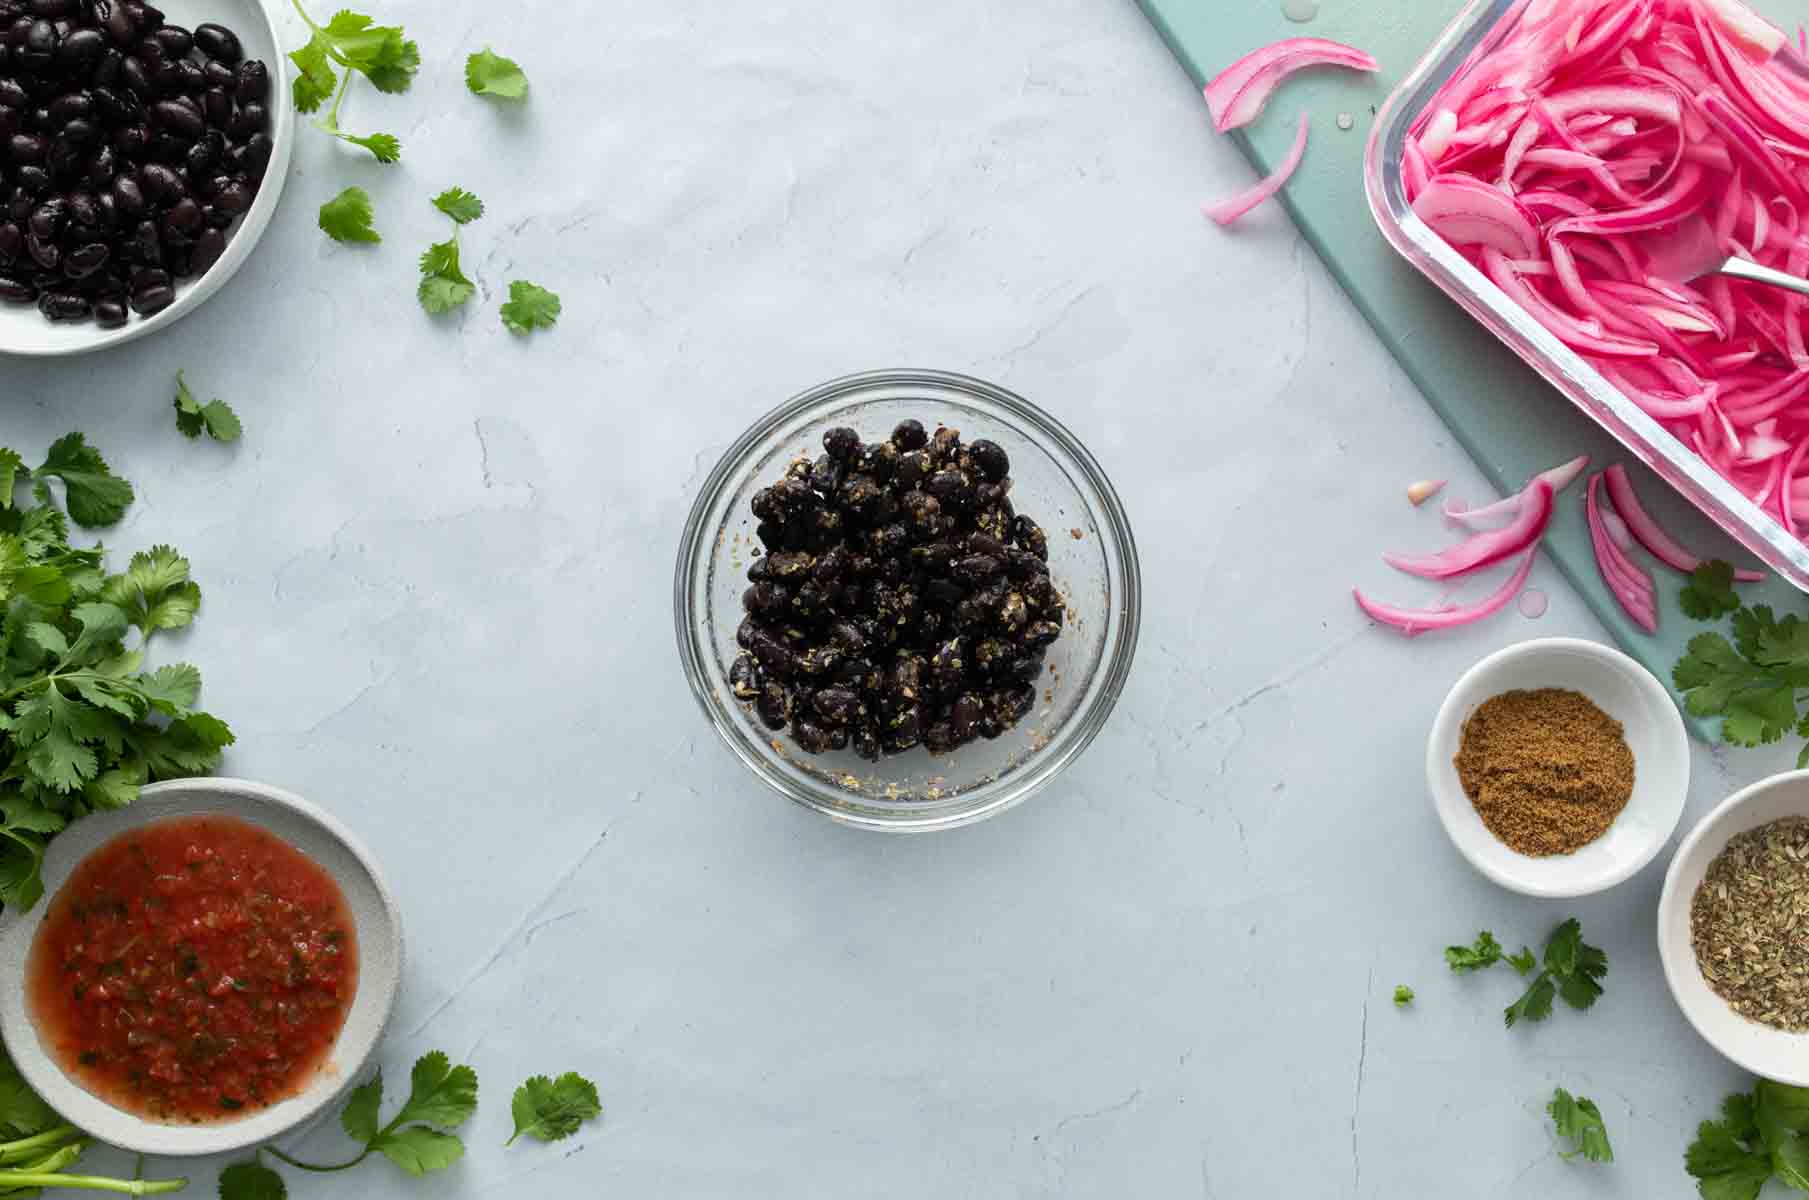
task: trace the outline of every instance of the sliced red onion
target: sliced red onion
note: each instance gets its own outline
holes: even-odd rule
[[[1221,226],[1230,224],[1281,190],[1300,164],[1305,152],[1310,121],[1309,114],[1303,113],[1300,118],[1296,137],[1288,154],[1270,175],[1249,189],[1235,196],[1205,207],[1205,214]]]
[[[1353,595],[1359,607],[1374,620],[1394,628],[1411,637],[1424,633],[1472,624],[1495,614],[1512,602],[1529,577],[1537,554],[1537,547],[1527,551],[1518,568],[1500,589],[1477,604],[1426,610],[1409,609],[1371,601],[1358,589],[1353,589]]]
[[[1610,591],[1630,618],[1648,633],[1657,633],[1655,589],[1649,577],[1623,552],[1616,546],[1608,532],[1596,496],[1603,475],[1599,474],[1589,480],[1586,504],[1587,520],[1599,570]]]
[[[1661,562],[1684,574],[1692,574],[1704,561],[1682,547],[1652,518],[1639,499],[1624,466],[1615,463],[1596,478],[1605,478],[1614,508],[1638,541]],[[1757,572],[1742,569],[1735,572],[1736,579],[1745,582],[1760,582],[1765,577]]]
[[[1413,201],[1414,212],[1442,237],[1455,244],[1476,244],[1490,247],[1512,258],[1530,259],[1539,251],[1540,241],[1536,218],[1519,202],[1496,187],[1464,175],[1444,174],[1433,177]]]
[[[1809,272],[1809,72],[1790,38],[1737,0],[1514,0],[1512,26],[1439,88],[1413,123],[1406,196],[1426,223],[1487,274],[1497,287],[1764,511],[1807,540],[1795,485],[1809,458],[1809,301],[1749,281],[1690,277],[1722,254],[1737,254],[1790,274]],[[1663,250],[1698,242],[1681,234],[1699,227],[1703,254],[1686,263]],[[1643,545],[1642,529],[1617,496],[1615,507]]]
[[[1548,525],[1553,511],[1553,489],[1543,478],[1536,478],[1522,496],[1520,509],[1512,522],[1500,529],[1478,533],[1438,554],[1416,556],[1384,554],[1384,561],[1399,570],[1428,579],[1446,579],[1461,576],[1514,555],[1540,541]]]
[[[1520,512],[1523,500],[1531,486],[1530,480],[1527,489],[1481,508],[1465,510],[1454,502],[1447,502],[1443,515],[1448,519],[1465,525],[1513,517]],[[1590,462],[1588,454],[1576,458],[1540,473],[1534,479],[1546,481],[1554,495],[1567,489],[1587,468]]]
[[[1236,61],[1206,85],[1203,92],[1218,131],[1225,132],[1246,125],[1257,117],[1280,82],[1295,71],[1312,66],[1329,65],[1369,72],[1377,70],[1377,61],[1367,53],[1327,39],[1305,37],[1288,39],[1258,49]]]

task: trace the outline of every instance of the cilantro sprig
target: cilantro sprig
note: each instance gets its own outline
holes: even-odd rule
[[[518,1087],[512,1098],[511,1110],[515,1129],[505,1146],[524,1135],[546,1142],[561,1140],[576,1132],[584,1121],[601,1116],[602,1110],[597,1089],[594,1083],[575,1072],[568,1072],[553,1080],[543,1075],[531,1077]]]
[[[461,271],[459,229],[483,216],[484,206],[478,197],[465,189],[454,187],[433,198],[432,205],[455,222],[452,236],[446,241],[431,245],[420,258],[421,280],[418,289],[418,300],[429,314],[442,314],[464,305],[475,293],[475,284]]]
[[[188,561],[167,545],[137,554],[122,573],[107,573],[102,549],[71,546],[69,522],[88,527],[116,523],[134,498],[132,489],[78,433],[55,444],[42,467],[27,473],[17,452],[0,448],[0,903],[30,908],[43,894],[40,870],[47,840],[88,812],[129,805],[148,781],[210,773],[234,738],[226,724],[197,708],[202,679],[195,667],[179,663],[144,669],[155,636],[192,625],[202,601]],[[67,512],[55,502],[51,479],[61,481]],[[33,504],[17,504],[17,492],[28,484]]]
[[[214,441],[228,443],[237,442],[242,434],[242,423],[230,405],[216,398],[204,404],[195,397],[186,383],[183,371],[177,373],[177,391],[174,401],[177,425],[180,432],[189,439],[196,439],[204,432]]]
[[[1686,1171],[1698,1181],[1698,1193],[1706,1200],[1756,1200],[1768,1179],[1774,1176],[1793,1189],[1809,1192],[1809,1090],[1760,1079],[1751,1093],[1737,1093],[1724,1098],[1720,1120],[1702,1122],[1685,1158]]]
[[[315,113],[330,100],[330,108],[314,124],[324,132],[368,151],[377,161],[388,164],[400,160],[401,142],[389,133],[355,135],[344,131],[338,117],[354,74],[362,75],[383,93],[407,92],[421,63],[417,44],[406,37],[401,26],[378,26],[370,16],[346,10],[338,11],[325,26],[316,23],[302,7],[299,0],[293,0],[295,9],[312,33],[309,43],[289,55],[297,70],[291,91],[298,112]]]
[[[1551,1014],[1554,999],[1560,997],[1578,1010],[1590,1008],[1603,991],[1599,981],[1607,972],[1607,957],[1603,951],[1582,941],[1580,923],[1573,917],[1554,929],[1545,946],[1543,965],[1519,999],[1504,1011],[1505,1024],[1510,1027],[1521,1021],[1542,1021]],[[1541,965],[1529,947],[1507,956],[1490,931],[1482,931],[1473,945],[1446,947],[1445,958],[1453,973],[1468,974],[1506,961],[1523,979]]]
[[[1605,1123],[1596,1104],[1586,1097],[1573,1097],[1565,1088],[1558,1087],[1547,1107],[1558,1136],[1572,1142],[1572,1149],[1559,1152],[1567,1161],[1580,1156],[1589,1162],[1613,1163],[1614,1157]]]
[[[1600,980],[1607,973],[1608,963],[1605,952],[1583,942],[1579,922],[1572,917],[1557,927],[1547,941],[1543,957],[1543,966],[1519,999],[1504,1011],[1505,1024],[1510,1028],[1522,1020],[1537,1022],[1551,1016],[1554,996],[1560,997],[1573,1008],[1584,1011],[1592,1006],[1603,992]]]
[[[1716,561],[1698,569],[1683,594],[1684,608],[1693,615],[1707,620],[1731,612],[1732,641],[1720,633],[1703,633],[1692,639],[1673,671],[1673,682],[1684,697],[1687,710],[1696,717],[1721,717],[1721,738],[1729,744],[1750,747],[1778,742],[1790,733],[1809,740],[1809,714],[1799,713],[1799,694],[1809,687],[1809,623],[1794,613],[1779,617],[1769,605],[1743,605],[1732,593],[1732,568]],[[1808,742],[1799,753],[1798,767],[1809,766]]]
[[[272,1146],[271,1155],[298,1169],[324,1173],[343,1171],[355,1167],[376,1152],[409,1174],[419,1176],[448,1167],[464,1156],[463,1142],[450,1131],[464,1124],[476,1110],[479,1080],[470,1066],[452,1064],[447,1055],[436,1050],[420,1057],[411,1073],[409,1098],[389,1122],[379,1125],[384,1085],[380,1071],[370,1082],[354,1090],[341,1116],[342,1129],[363,1148],[350,1160],[326,1165],[305,1163]]]

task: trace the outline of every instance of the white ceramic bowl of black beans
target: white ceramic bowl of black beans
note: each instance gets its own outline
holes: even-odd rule
[[[167,327],[200,306],[232,278],[266,231],[280,198],[293,146],[295,117],[287,93],[282,50],[271,10],[254,0],[0,0],[0,354],[39,357],[68,356],[119,345]]]

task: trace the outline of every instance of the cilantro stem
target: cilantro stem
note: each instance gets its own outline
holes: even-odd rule
[[[81,1131],[72,1125],[64,1124],[26,1138],[0,1144],[0,1166],[34,1158],[43,1151],[55,1149],[82,1136]]]
[[[359,1155],[348,1161],[333,1165],[321,1165],[308,1163],[297,1160],[277,1147],[269,1146],[264,1147],[272,1156],[297,1169],[318,1173],[332,1173],[347,1170],[360,1164],[371,1154],[372,1148],[368,1145]]]
[[[299,0],[291,0],[296,11],[303,21],[309,26],[310,30],[316,33],[321,32],[321,28],[310,18],[308,14],[302,6]]]
[[[318,127],[337,136],[340,132],[339,113],[354,73],[348,69],[341,73],[341,80],[328,113],[317,123]]]
[[[103,1177],[70,1175],[52,1172],[47,1173],[0,1171],[0,1185],[9,1191],[35,1188],[52,1189],[79,1189],[103,1191],[135,1196],[154,1195],[180,1191],[187,1186],[188,1180],[184,1178],[165,1180],[125,1180]]]

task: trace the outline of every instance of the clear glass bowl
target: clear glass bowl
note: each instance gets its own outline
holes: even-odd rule
[[[1402,172],[1403,145],[1416,118],[1445,83],[1506,39],[1527,7],[1527,0],[1471,0],[1392,94],[1378,115],[1367,146],[1365,181],[1371,210],[1383,234],[1398,252],[1618,440],[1743,545],[1800,590],[1809,591],[1809,547],[1751,501],[1556,338],[1416,216],[1407,202]]]
[[[1045,786],[1089,745],[1111,713],[1128,675],[1140,631],[1140,573],[1133,537],[1118,497],[1096,460],[1059,422],[1018,395],[979,380],[934,371],[896,370],[849,376],[808,390],[763,417],[732,445],[705,482],[682,535],[674,587],[676,633],[684,666],[698,703],[731,750],[764,782],[793,800],[848,825],[892,831],[927,831],[972,823],[1008,809]],[[1042,524],[1048,535],[1050,572],[1069,609],[1062,635],[1050,648],[1035,710],[995,741],[978,740],[945,757],[933,757],[920,748],[870,764],[850,751],[811,757],[795,747],[788,731],[771,732],[732,693],[727,674],[736,656],[746,569],[760,549],[749,504],[754,493],[778,479],[793,458],[821,454],[821,435],[830,427],[847,424],[869,441],[883,438],[906,417],[959,429],[965,441],[990,437],[1010,454],[1014,507]]]

